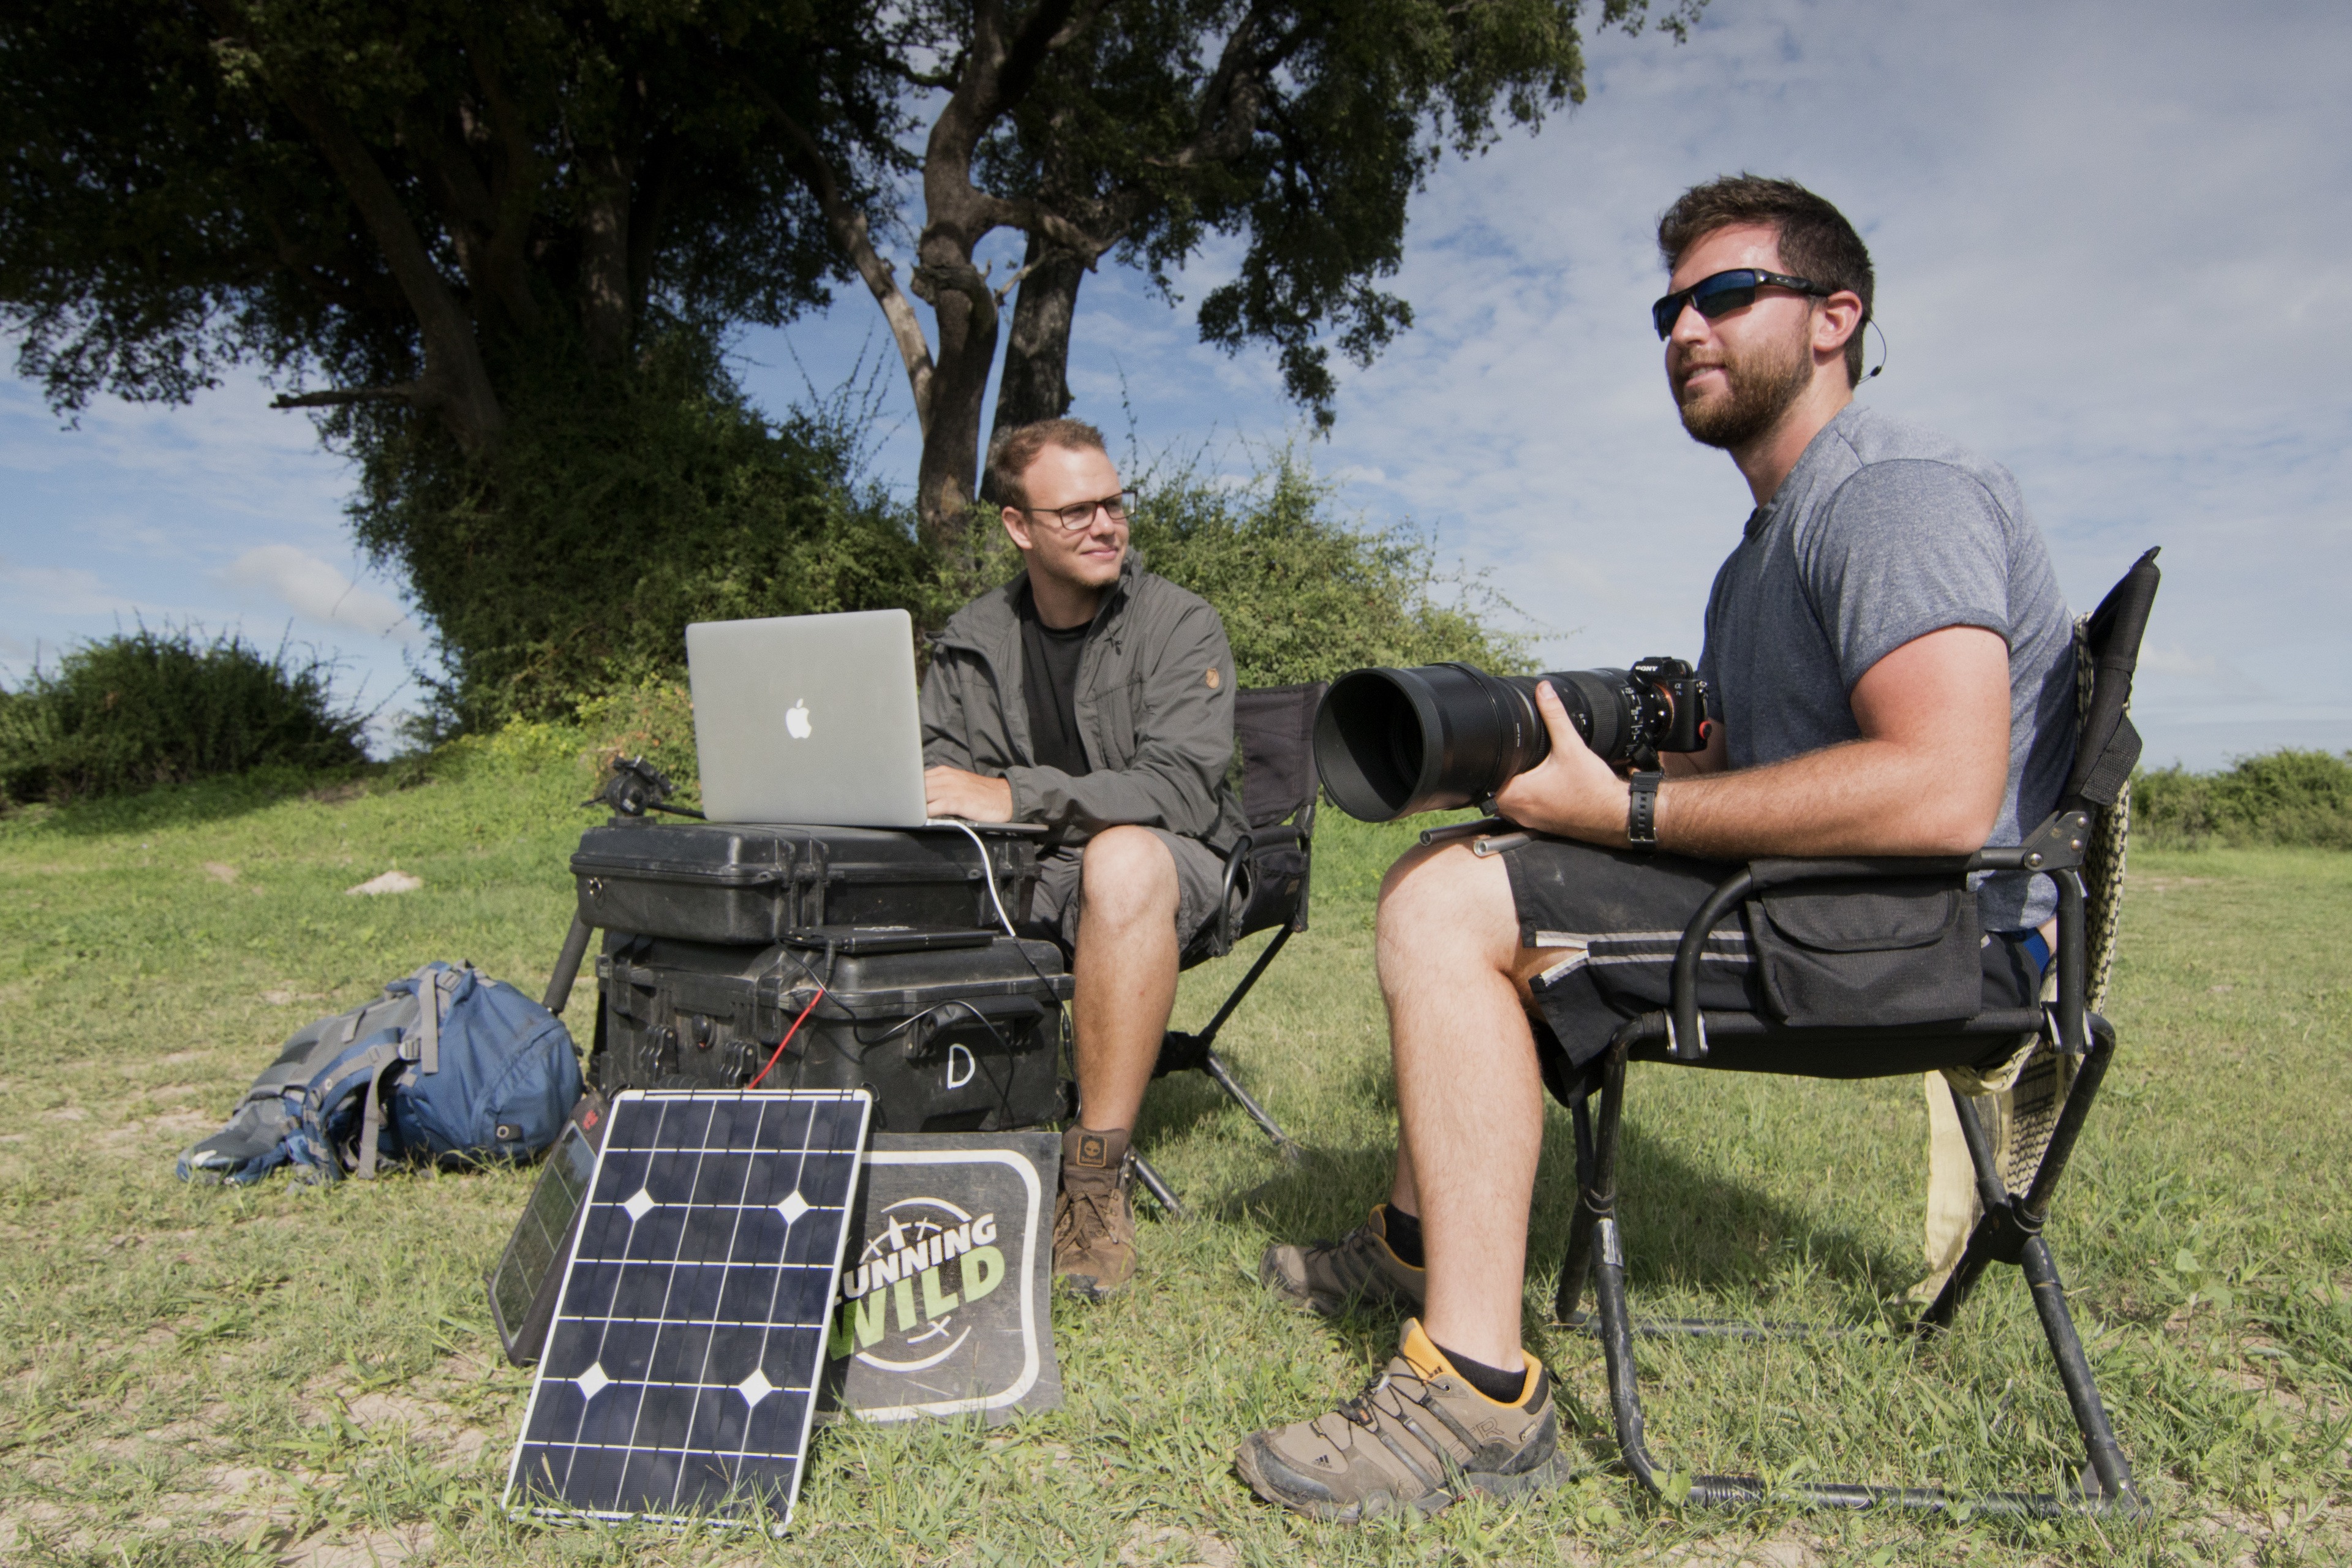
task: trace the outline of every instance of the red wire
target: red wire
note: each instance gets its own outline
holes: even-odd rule
[[[802,1024],[826,993],[824,987],[820,986],[783,1037],[765,1066],[746,1086],[747,1089],[756,1088],[760,1082],[776,1064]]]

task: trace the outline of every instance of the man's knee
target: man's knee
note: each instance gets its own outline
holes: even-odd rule
[[[1381,886],[1376,924],[1376,948],[1382,978],[1391,981],[1428,963],[1454,967],[1472,962],[1516,974],[1520,966],[1519,921],[1507,872],[1500,857],[1477,858],[1465,846],[1455,844],[1415,849],[1392,866]]]
[[[1081,889],[1084,914],[1121,922],[1146,918],[1174,919],[1180,894],[1178,873],[1172,853],[1158,836],[1142,827],[1122,826],[1107,829],[1087,842],[1081,865]]]

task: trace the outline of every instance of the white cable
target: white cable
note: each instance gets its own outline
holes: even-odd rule
[[[999,919],[1007,936],[1017,940],[1017,935],[1002,902],[992,872],[992,866],[984,843],[975,830],[967,823],[955,819],[929,819],[927,826],[955,827],[972,841],[980,856],[983,879]]]

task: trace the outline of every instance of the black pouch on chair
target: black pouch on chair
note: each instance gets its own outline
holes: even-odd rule
[[[1824,879],[1768,889],[1748,900],[1745,914],[1767,1006],[1773,1016],[1790,1026],[1895,1026],[1967,1019],[1980,1011],[1982,984],[1976,895],[1956,873],[1916,878]]]

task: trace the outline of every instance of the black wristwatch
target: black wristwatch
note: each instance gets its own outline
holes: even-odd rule
[[[1630,775],[1627,837],[1630,847],[1654,850],[1657,846],[1654,821],[1657,793],[1663,778],[1662,771],[1636,771]]]

